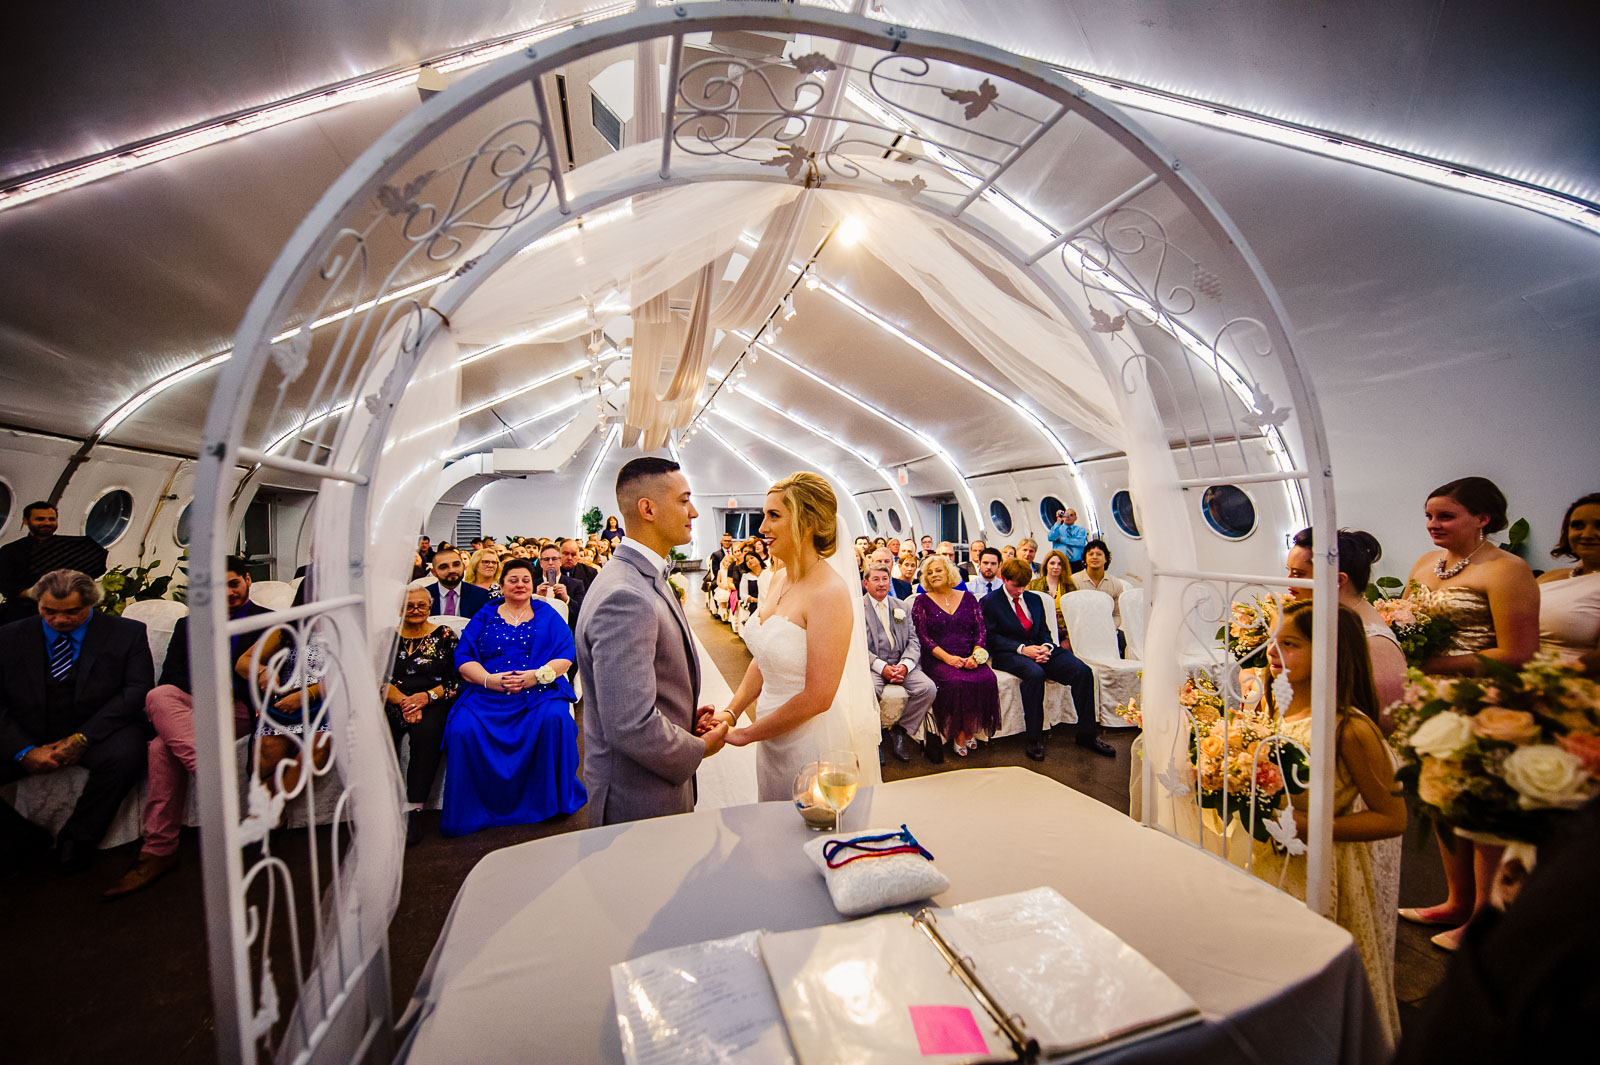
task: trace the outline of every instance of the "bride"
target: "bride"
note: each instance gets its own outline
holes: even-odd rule
[[[859,700],[855,685],[845,684],[851,696],[839,697],[847,666],[854,663],[865,679],[869,670],[852,651],[854,643],[864,643],[864,630],[856,619],[861,609],[845,578],[829,561],[837,546],[837,498],[827,480],[804,470],[778,481],[767,493],[760,531],[781,569],[741,632],[754,658],[728,707],[716,715],[729,723],[728,745],[757,744],[758,800],[791,800],[794,779],[806,764],[820,759],[829,749],[854,748],[866,783],[876,776],[876,756],[853,738],[852,716],[862,716],[869,708],[852,704]],[[876,709],[870,728],[876,740]],[[750,723],[738,725],[748,711]]]

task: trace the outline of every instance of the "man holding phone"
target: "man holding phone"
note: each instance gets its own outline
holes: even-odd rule
[[[565,574],[562,569],[561,549],[553,543],[546,546],[539,551],[540,582],[535,589],[535,595],[563,602],[567,605],[567,615],[569,626],[576,630],[577,618],[585,592],[585,586],[582,581]]]
[[[1077,524],[1078,516],[1075,510],[1069,507],[1056,512],[1056,520],[1048,529],[1048,538],[1053,549],[1062,551],[1069,561],[1070,568],[1074,573],[1084,568],[1084,551],[1089,538],[1088,530]]]

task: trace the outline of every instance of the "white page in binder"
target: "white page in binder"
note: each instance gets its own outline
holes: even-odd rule
[[[721,1065],[795,1065],[777,1001],[757,947],[761,932],[755,932],[661,951],[610,967],[623,1051],[628,1065],[696,1065],[712,1061]]]

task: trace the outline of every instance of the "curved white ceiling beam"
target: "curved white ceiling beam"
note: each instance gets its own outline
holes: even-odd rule
[[[609,431],[587,472],[578,495],[572,528],[577,530],[582,528],[582,516],[585,509],[584,504],[598,471],[606,456],[620,434],[620,426],[614,424]]]
[[[723,411],[719,410],[712,413],[720,418],[794,457],[803,464],[814,467],[821,474],[839,487],[856,512],[858,520],[858,528],[866,531],[867,527],[865,512],[846,481],[836,472],[815,461],[814,457],[804,455],[790,448],[771,437],[764,435]],[[707,426],[709,431],[716,432]],[[768,484],[775,482],[769,479]]]
[[[905,513],[907,521],[916,526],[916,512],[909,502],[892,476],[879,464],[835,434],[831,434],[768,401],[754,392],[730,384],[730,391],[750,399],[771,412],[812,434],[849,453],[878,475],[899,501]],[[704,414],[696,426],[703,424]]]
[[[766,486],[775,483],[776,478],[762,468],[741,450],[735,447],[713,427],[703,422],[702,427],[725,449],[739,461],[757,475]]]
[[[498,429],[461,446],[452,448],[445,452],[443,457],[448,458],[465,454],[480,446],[516,430],[577,405],[591,397],[586,389],[516,423]],[[602,395],[610,388],[617,387],[605,381],[597,394]],[[545,445],[541,443],[532,446],[535,450]]]
[[[985,516],[970,485],[952,456],[935,440],[885,411],[875,406],[792,360],[776,349],[745,333],[735,332],[740,338],[867,412],[909,435],[941,461],[954,478],[967,499],[981,535],[985,528]]]
[[[1015,413],[1045,439],[1067,469],[1077,489],[1080,503],[1093,530],[1100,530],[1097,507],[1078,466],[1063,442],[1036,414],[1014,399],[1001,392],[846,294],[835,286],[818,277],[818,288],[859,316],[900,340],[916,351],[1002,404]]]

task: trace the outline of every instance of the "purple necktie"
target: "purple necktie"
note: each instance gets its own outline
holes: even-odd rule
[[[447,592],[447,597],[445,607],[445,613],[449,615],[456,615],[456,600],[457,592],[454,590]]]

